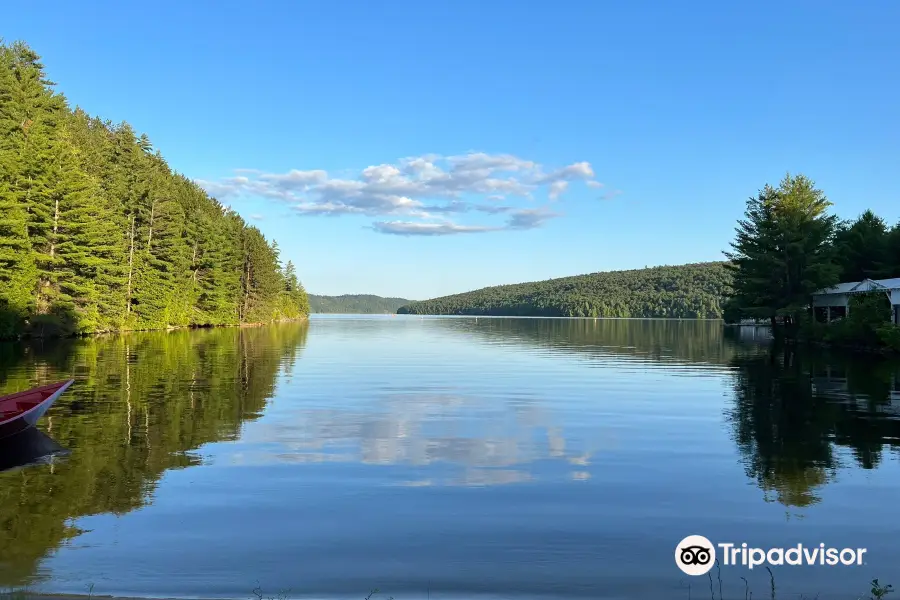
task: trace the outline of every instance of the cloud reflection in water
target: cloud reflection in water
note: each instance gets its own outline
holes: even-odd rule
[[[251,449],[232,455],[232,465],[257,466],[284,463],[350,463],[384,466],[398,465],[424,467],[427,476],[398,482],[405,486],[486,486],[527,482],[536,479],[535,466],[542,461],[554,461],[557,469],[565,467],[567,480],[579,481],[588,480],[593,450],[566,437],[564,431],[533,398],[513,403],[488,403],[476,397],[439,391],[426,393],[391,390],[374,400],[372,411],[355,406],[339,408],[321,406],[284,409],[275,422],[260,421],[247,428],[240,441]],[[454,472],[450,477],[434,476],[448,469]]]

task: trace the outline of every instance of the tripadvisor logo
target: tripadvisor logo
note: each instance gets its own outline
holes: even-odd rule
[[[810,547],[800,544],[787,548],[771,548],[767,549],[751,547],[746,543],[725,543],[713,544],[708,538],[698,535],[690,535],[676,545],[675,560],[678,567],[687,575],[700,576],[708,573],[717,561],[717,547],[721,564],[725,566],[741,565],[750,569],[764,565],[781,566],[818,565],[827,566],[848,565],[862,565],[864,554],[868,551],[864,548],[840,548],[826,547],[823,543]]]
[[[716,550],[712,542],[703,536],[697,535],[690,535],[685,538],[677,545],[675,553],[675,560],[678,567],[687,575],[698,576],[706,574],[714,565],[716,558]]]

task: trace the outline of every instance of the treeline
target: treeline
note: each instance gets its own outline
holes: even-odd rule
[[[714,262],[630,270],[605,272],[527,283],[490,287],[470,292],[411,303],[397,310],[400,314],[584,317],[659,318],[721,318],[723,298],[730,292],[731,275],[722,262]]]
[[[328,296],[309,294],[310,312],[315,313],[352,314],[393,314],[402,306],[410,302],[408,299],[370,295],[352,295]]]
[[[0,44],[0,336],[33,335],[234,324],[298,317],[308,312],[308,300],[290,261],[282,268],[277,246],[183,175],[173,172],[145,135],[137,135],[128,123],[115,124],[69,108],[63,95],[55,92],[36,53],[23,43]]]
[[[891,306],[884,292],[853,295],[848,318],[833,326],[817,323],[810,309],[812,293],[841,282],[900,277],[900,222],[892,227],[869,210],[853,220],[841,221],[831,212],[832,204],[807,176],[787,176],[776,186],[766,185],[758,194],[748,200],[744,219],[739,221],[731,251],[726,253],[731,262],[727,268],[734,273],[733,294],[726,303],[725,320],[732,322],[747,318],[769,321],[778,337],[823,339],[832,342],[890,346],[900,351],[900,329],[890,325]]]

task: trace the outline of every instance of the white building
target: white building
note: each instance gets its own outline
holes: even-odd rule
[[[877,292],[885,293],[892,307],[892,315],[894,324],[900,324],[900,277],[896,278],[876,280],[868,279],[858,282],[839,283],[835,286],[818,291],[813,294],[812,301],[814,313],[824,312],[824,320],[829,321],[833,318],[846,316],[849,312],[849,306],[850,298],[855,294]]]

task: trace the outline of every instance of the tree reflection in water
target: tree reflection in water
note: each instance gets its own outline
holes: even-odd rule
[[[193,452],[203,444],[237,438],[244,423],[261,416],[280,373],[288,374],[306,342],[308,323],[289,323],[271,327],[142,333],[32,344],[0,344],[0,395],[73,376],[77,383],[54,404],[31,439],[38,448],[60,445],[71,450],[70,456],[51,468],[27,468],[0,472],[0,586],[20,586],[40,575],[37,562],[81,532],[71,524],[81,517],[106,513],[120,515],[144,506],[165,470],[199,464],[202,458]],[[8,457],[13,464],[24,457]],[[16,451],[26,455],[27,446]]]
[[[748,476],[754,479],[765,493],[767,499],[777,501],[788,507],[808,507],[820,501],[819,490],[837,477],[841,468],[854,466],[872,470],[882,462],[885,450],[897,452],[900,442],[900,363],[891,360],[869,357],[851,357],[776,348],[765,352],[740,355],[731,362],[734,369],[734,405],[726,412]]]

